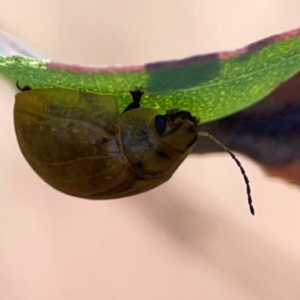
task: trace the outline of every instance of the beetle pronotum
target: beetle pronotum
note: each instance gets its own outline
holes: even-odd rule
[[[53,187],[62,192],[79,197],[91,199],[111,199],[134,195],[151,189],[168,180],[191,151],[199,135],[207,137],[223,148],[234,160],[240,169],[247,187],[248,203],[252,214],[254,214],[249,181],[245,172],[239,161],[231,151],[219,141],[208,133],[197,131],[198,119],[192,116],[190,112],[176,109],[169,110],[163,115],[157,115],[154,109],[139,107],[143,93],[140,88],[130,92],[133,100],[122,113],[119,113],[117,102],[115,97],[82,91],[57,88],[33,89],[27,87],[21,88],[17,82],[17,87],[22,91],[16,95],[14,117],[16,134],[22,152],[28,162],[38,175]]]

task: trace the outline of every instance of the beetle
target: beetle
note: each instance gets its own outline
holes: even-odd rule
[[[176,109],[172,109],[161,115],[157,115],[154,109],[141,107],[140,102],[144,92],[139,88],[130,92],[133,100],[121,114],[115,97],[78,90],[59,88],[32,89],[28,87],[21,88],[17,82],[17,87],[22,91],[15,96],[14,117],[15,130],[20,148],[25,158],[36,173],[51,186],[64,193],[82,198],[93,199],[112,199],[130,196],[147,191],[167,181],[192,150],[199,134],[205,136],[218,144],[231,155],[241,170],[247,186],[248,201],[252,215],[254,212],[252,202],[249,181],[239,162],[230,150],[212,136],[206,133],[198,133],[197,126],[200,120],[187,111]]]

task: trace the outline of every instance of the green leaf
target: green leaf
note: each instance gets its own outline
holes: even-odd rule
[[[22,85],[28,85],[33,88],[59,87],[63,88],[78,89],[116,96],[121,112],[131,100],[131,95],[127,92],[141,85],[146,92],[142,100],[142,106],[155,108],[159,114],[169,109],[176,108],[189,111],[195,116],[199,117],[203,123],[221,118],[243,109],[257,102],[269,93],[282,82],[288,79],[300,70],[300,29],[271,37],[236,51],[216,53],[208,55],[191,57],[183,60],[152,63],[138,66],[120,67],[96,67],[69,65],[44,60],[38,60],[21,56],[0,57],[0,72],[14,82],[18,81]]]

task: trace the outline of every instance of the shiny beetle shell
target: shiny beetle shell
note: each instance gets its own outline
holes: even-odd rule
[[[172,110],[163,115],[156,115],[155,110],[141,107],[127,110],[120,114],[117,103],[114,97],[87,92],[64,89],[34,89],[21,92],[16,95],[14,114],[15,128],[18,141],[22,152],[28,162],[38,175],[54,188],[62,192],[79,197],[93,199],[106,199],[124,197],[140,193],[156,187],[169,179],[180,164],[190,152],[197,137],[197,126],[198,120],[185,111]]]

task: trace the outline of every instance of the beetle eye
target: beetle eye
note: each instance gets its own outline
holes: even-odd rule
[[[167,123],[167,119],[163,116],[161,115],[157,115],[155,119],[155,124],[156,130],[159,135],[162,135],[164,132],[166,128]]]

